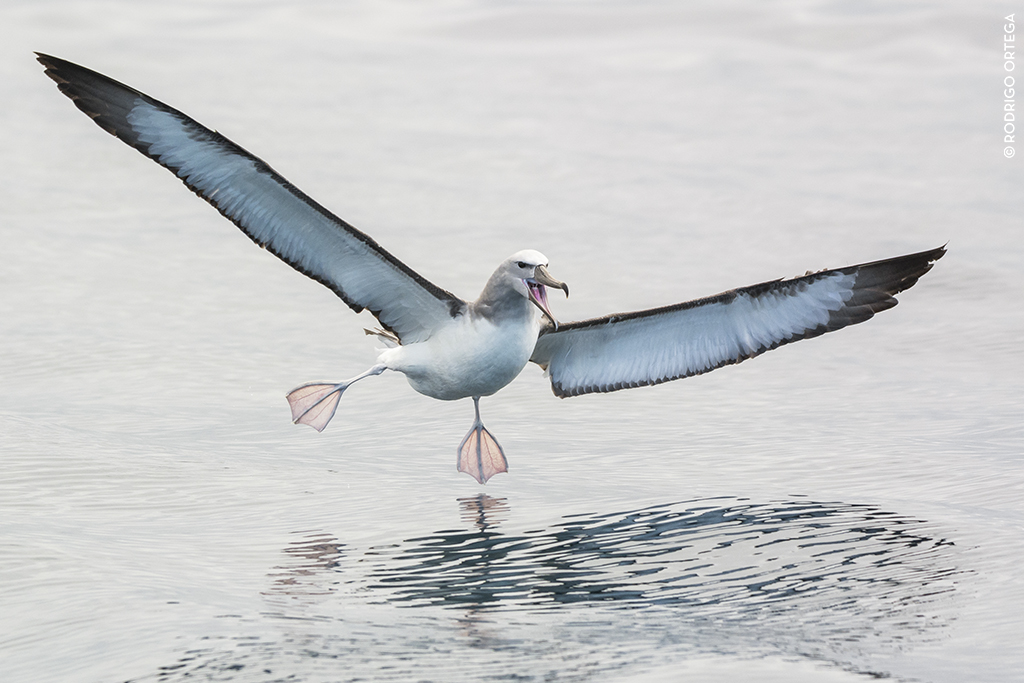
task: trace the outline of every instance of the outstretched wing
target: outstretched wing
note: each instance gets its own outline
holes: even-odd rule
[[[36,53],[47,74],[70,99],[102,128],[176,174],[188,188],[207,201],[251,238],[297,270],[329,287],[356,312],[368,308],[383,326],[406,343],[424,340],[439,326],[465,309],[464,301],[427,281],[368,237],[308,197],[255,156],[218,133],[208,129],[186,115],[138,91],[91,70],[57,58]]]
[[[864,321],[898,303],[892,296],[914,285],[945,252],[944,246],[930,251],[782,280],[776,280],[681,304],[558,325],[557,332],[550,325],[542,331],[531,359],[547,370],[555,395],[565,397],[650,385],[704,373],[725,365],[737,363],[787,343],[819,335]]]

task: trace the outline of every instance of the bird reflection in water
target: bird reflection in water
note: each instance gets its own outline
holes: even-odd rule
[[[510,510],[507,499],[493,497],[486,494],[479,494],[475,496],[456,499],[460,506],[461,519],[475,526],[482,539],[492,535],[492,529],[496,529],[502,522],[507,520]],[[470,647],[488,649],[499,647],[506,640],[506,636],[485,611],[472,606],[468,606],[456,620],[460,632]]]
[[[269,577],[273,579],[273,586],[263,594],[269,597],[287,597],[294,601],[302,601],[309,604],[314,604],[322,597],[337,592],[337,583],[332,574],[333,570],[338,568],[344,545],[331,535],[321,531],[302,531],[295,534],[301,537],[283,550],[290,560],[282,567],[276,567]]]
[[[951,558],[951,543],[936,535],[927,523],[866,505],[790,500],[763,504],[729,497],[650,506],[626,512],[568,515],[545,529],[521,532],[498,530],[511,514],[507,499],[481,495],[458,499],[460,517],[470,528],[446,530],[396,543],[377,545],[362,552],[347,549],[332,534],[310,531],[284,551],[291,559],[274,577],[273,593],[306,596],[327,595],[345,586],[395,605],[435,605],[476,609],[494,608],[544,609],[572,603],[602,603],[614,606],[685,606],[690,617],[745,618],[756,612],[758,618],[807,609],[877,618],[907,614],[909,605],[952,591],[957,570]]]
[[[463,527],[357,549],[324,530],[298,532],[284,552],[288,559],[272,571],[264,615],[283,629],[276,639],[207,639],[159,674],[162,681],[193,680],[212,671],[230,681],[237,670],[291,668],[322,673],[325,679],[339,667],[371,677],[387,662],[395,680],[415,679],[425,666],[442,673],[438,680],[504,680],[511,665],[534,673],[524,679],[541,680],[553,671],[581,678],[649,657],[654,643],[659,652],[795,656],[875,677],[888,677],[866,653],[885,653],[941,638],[961,576],[956,550],[932,524],[871,506],[792,499],[762,503],[731,497],[646,506],[620,512],[565,515],[536,530],[517,530],[508,500],[483,495],[457,500]]]
[[[764,504],[731,497],[660,505],[620,513],[569,515],[546,529],[517,533],[496,530],[509,511],[507,500],[482,496],[459,500],[463,518],[475,529],[446,531],[405,541],[377,557],[364,581],[394,604],[473,608],[549,609],[573,603],[602,603],[613,607],[682,607],[691,619],[770,621],[796,612],[813,614],[819,626],[841,631],[853,616],[868,626],[873,620],[892,618],[908,624],[916,621],[910,605],[922,604],[952,590],[957,572],[951,559],[951,543],[936,535],[927,523],[866,505],[791,500]]]
[[[460,506],[462,519],[475,525],[480,532],[485,532],[492,527],[496,527],[503,521],[507,520],[510,509],[506,499],[493,497],[486,494],[479,494],[475,496],[456,499]]]

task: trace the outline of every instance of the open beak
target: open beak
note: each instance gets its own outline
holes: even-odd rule
[[[523,280],[528,289],[530,299],[550,320],[557,331],[558,323],[549,309],[545,286],[555,287],[563,290],[568,298],[569,293],[569,289],[566,284],[551,277],[546,268],[542,265],[538,265],[535,269],[534,277]]]

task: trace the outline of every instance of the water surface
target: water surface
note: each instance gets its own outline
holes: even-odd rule
[[[1024,174],[1002,144],[1002,7],[992,4],[702,3],[305,3],[72,3],[8,2],[0,12],[0,77],[4,81],[0,296],[0,667],[12,681],[662,680],[1021,681],[1024,374],[1020,223]],[[522,247],[540,249],[574,295],[552,303],[563,320],[676,302],[770,279],[949,244],[949,254],[890,311],[867,323],[686,381],[615,394],[556,400],[535,366],[481,408],[508,453],[511,470],[482,487],[454,470],[454,449],[472,421],[470,404],[431,401],[387,373],[353,387],[324,434],[290,425],[283,394],[304,381],[350,377],[373,363],[372,317],[353,315],[333,294],[264,253],[164,171],[98,129],[59,94],[31,57],[35,49],[81,62],[167,101],[241,144],[438,285],[473,298],[497,262]]]

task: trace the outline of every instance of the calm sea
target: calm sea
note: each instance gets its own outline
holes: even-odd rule
[[[1023,160],[1005,156],[1004,113],[1006,3],[693,2],[175,2],[7,0],[0,10],[0,534],[0,669],[5,682],[318,681],[1000,681],[1024,680],[1024,411]],[[324,434],[290,424],[284,393],[304,381],[349,378],[373,364],[375,342],[361,331],[375,322],[255,246],[169,174],[93,125],[41,74],[33,49],[83,63],[169,103],[236,141],[438,285],[472,299],[499,261],[522,247],[542,250],[573,298],[551,297],[561,320],[668,304],[758,282],[950,244],[948,255],[890,311],[858,326],[693,379],[645,389],[559,401],[536,366],[481,406],[485,421],[507,450],[511,470],[482,487],[455,471],[455,449],[473,419],[471,402],[437,403],[387,373],[354,386]]]

